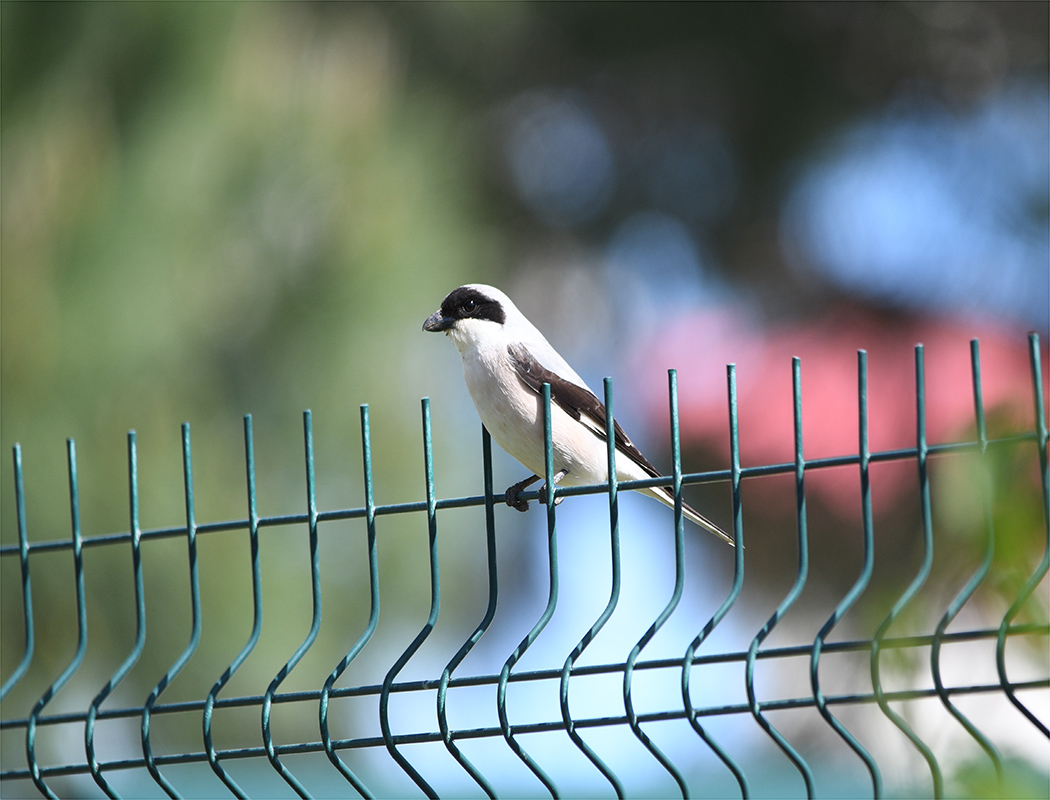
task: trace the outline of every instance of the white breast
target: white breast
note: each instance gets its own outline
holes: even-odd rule
[[[542,398],[520,380],[501,348],[477,348],[463,358],[464,379],[479,416],[496,443],[535,474],[544,476],[545,464],[542,412]],[[566,470],[563,485],[587,485],[605,482],[608,478],[606,443],[555,404],[552,404],[552,429],[554,473]],[[619,480],[629,480],[647,477],[644,471],[622,456],[618,459],[617,470]]]

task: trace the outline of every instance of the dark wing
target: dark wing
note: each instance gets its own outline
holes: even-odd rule
[[[606,411],[604,406],[593,393],[586,389],[562,378],[544,367],[522,345],[512,344],[507,347],[511,362],[523,383],[538,394],[542,394],[542,385],[549,382],[551,389],[551,400],[571,416],[582,423],[600,439],[606,442]],[[661,473],[653,466],[629,439],[618,423],[614,420],[615,447],[640,465],[653,477],[660,477]]]

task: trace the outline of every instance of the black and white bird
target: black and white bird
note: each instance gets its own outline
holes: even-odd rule
[[[608,481],[608,464],[605,409],[595,394],[503,292],[488,285],[472,284],[453,289],[423,325],[423,331],[446,333],[460,352],[466,385],[482,422],[498,444],[534,474],[506,490],[506,504],[525,512],[528,503],[517,494],[540,479],[545,470],[542,397],[542,384],[550,383],[554,483],[569,486],[600,484]],[[661,475],[615,423],[617,481],[643,480]],[[683,501],[683,516],[732,545],[733,539]],[[673,508],[674,496],[666,486],[639,490]]]

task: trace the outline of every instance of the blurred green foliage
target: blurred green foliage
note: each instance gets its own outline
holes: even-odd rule
[[[359,403],[371,403],[377,502],[423,499],[419,399],[432,389],[434,369],[418,345],[421,321],[446,291],[494,263],[492,237],[476,222],[451,98],[405,82],[405,51],[383,16],[367,5],[322,15],[307,6],[276,4],[4,4],[2,16],[2,387],[2,449],[23,443],[31,541],[68,538],[63,436],[73,436],[78,447],[83,534],[89,537],[128,529],[125,430],[137,429],[142,527],[177,527],[184,519],[179,422],[192,422],[197,519],[205,521],[246,517],[241,414],[254,414],[261,514],[288,513],[305,508],[301,410],[314,409],[319,502],[326,508],[361,505]],[[195,697],[240,646],[251,619],[246,537],[201,537],[204,630]],[[132,695],[144,695],[186,642],[188,590],[184,539],[175,539],[144,544],[149,642]],[[310,614],[305,539],[298,528],[291,537],[267,530],[263,576],[269,597],[267,631],[286,631],[270,661],[245,666],[255,687],[271,678]],[[85,690],[113,669],[129,646],[134,628],[129,552],[87,551],[91,654],[105,654],[84,679]],[[39,692],[67,657],[73,599],[68,552],[34,568],[39,666],[24,695]],[[367,608],[367,574],[324,569],[326,585],[351,586],[352,601],[326,610],[326,620],[348,631],[316,659],[327,673],[352,629],[345,618]],[[426,553],[404,534],[426,535],[421,518],[384,524],[383,569],[416,569]],[[362,526],[325,526],[344,564],[364,557]],[[4,564],[4,633],[21,631],[16,563]],[[3,543],[17,542],[10,458],[3,466]],[[384,598],[388,613],[426,600],[427,588],[413,584]],[[18,662],[20,645],[4,640],[4,675]],[[447,558],[473,563],[451,542]]]

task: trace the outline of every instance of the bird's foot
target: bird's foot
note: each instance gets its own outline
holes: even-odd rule
[[[508,506],[522,512],[526,512],[529,507],[529,501],[519,497],[519,490],[512,487],[505,492],[505,501]]]
[[[529,501],[519,497],[520,492],[527,488],[537,481],[539,477],[534,475],[513,485],[506,490],[504,498],[507,505],[521,512],[526,512],[529,507]]]
[[[547,486],[545,485],[539,489],[537,500],[543,505],[547,505]],[[555,506],[559,505],[564,499],[564,496],[555,496],[554,503]]]
[[[538,501],[544,505],[547,505],[548,496],[547,495],[548,486],[546,484],[539,490]],[[551,483],[556,486],[568,473],[567,470],[563,469],[553,476]],[[564,498],[563,496],[555,496],[554,503],[555,506],[561,503]]]
[[[528,511],[529,501],[519,497],[520,492],[527,488],[540,479],[538,475],[534,475],[513,485],[506,490],[504,498],[507,505],[521,512]],[[539,491],[538,500],[543,505],[547,505],[547,488],[546,483]],[[554,475],[553,481],[555,485],[568,473],[565,469]],[[564,498],[559,496],[554,499],[554,505],[560,504]]]

